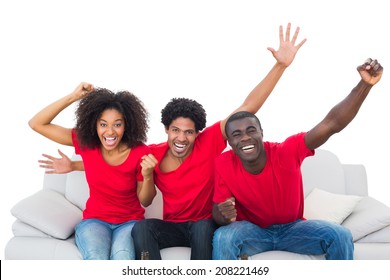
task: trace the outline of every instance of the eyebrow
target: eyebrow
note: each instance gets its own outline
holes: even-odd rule
[[[114,122],[121,121],[123,121],[123,119],[122,118],[114,120]],[[107,122],[107,121],[101,118],[100,117],[99,121]]]
[[[191,129],[183,130],[180,128],[176,126],[172,125],[172,128],[178,129],[178,130],[186,132],[192,131],[190,132],[195,132],[195,129],[189,128]]]

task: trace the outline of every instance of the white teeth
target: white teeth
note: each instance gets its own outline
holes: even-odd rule
[[[240,148],[244,151],[247,151],[253,149],[254,147],[254,145],[250,145]]]
[[[185,145],[179,145],[181,144],[174,143],[175,147],[177,147],[179,149],[183,149],[187,146]]]
[[[110,145],[114,145],[116,142],[117,137],[104,137],[105,141],[106,144],[112,146]]]

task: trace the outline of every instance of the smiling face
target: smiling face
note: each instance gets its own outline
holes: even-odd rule
[[[184,159],[192,152],[195,140],[198,134],[195,129],[195,123],[189,118],[179,117],[173,120],[166,131],[168,138],[168,143],[170,150],[171,155],[177,158]]]
[[[103,147],[105,149],[109,151],[113,150],[119,146],[122,138],[124,134],[125,127],[125,123],[123,115],[115,109],[107,109],[103,111],[100,117],[97,121],[97,133]]]
[[[238,119],[232,121],[227,124],[226,129],[229,144],[232,148],[235,153],[240,159],[244,166],[251,166],[257,164],[261,161],[262,157],[265,157],[263,142],[263,134],[261,129],[258,123],[255,118],[249,117]]]

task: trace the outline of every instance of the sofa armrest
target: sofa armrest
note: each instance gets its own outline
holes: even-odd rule
[[[11,210],[11,214],[21,221],[53,237],[61,239],[66,239],[74,233],[74,228],[82,220],[82,211],[77,207],[71,203],[61,194],[52,190],[47,189],[45,190],[41,190],[17,203]]]
[[[390,207],[389,207],[375,199],[370,197],[364,197],[357,205],[349,217],[346,218],[342,224],[342,225],[351,230],[353,237],[353,239],[355,242],[365,237],[390,225]]]
[[[49,237],[51,236],[47,234],[36,228],[17,219],[13,224],[12,227],[12,231],[14,235],[14,236],[19,237]]]
[[[389,243],[390,245],[390,225],[388,226],[383,228],[370,234],[359,240],[356,242],[363,243]]]

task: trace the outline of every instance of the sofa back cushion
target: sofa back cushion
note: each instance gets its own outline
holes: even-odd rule
[[[341,163],[335,154],[329,151],[325,150],[317,149],[314,156],[306,158],[303,163],[301,168],[302,172],[304,189],[305,197],[315,188],[319,188],[332,193],[342,194],[346,194],[344,171]]]
[[[79,208],[79,209],[84,210],[85,208],[86,202],[89,197],[89,187],[86,180],[85,172],[81,171],[75,171],[67,174],[65,189],[65,196],[68,200]],[[72,160],[81,160],[81,157],[78,155],[73,155]]]
[[[53,190],[64,195],[65,195],[66,189],[66,184],[67,174],[50,174],[44,173],[43,188],[44,189],[48,189]]]
[[[68,174],[66,182],[66,189],[65,196],[72,204],[76,205],[79,209],[84,210],[86,205],[86,202],[89,197],[89,188],[86,180],[85,173],[86,172],[79,171],[75,171]]]

